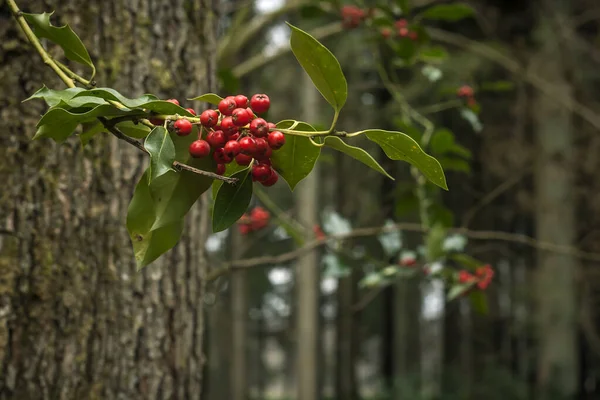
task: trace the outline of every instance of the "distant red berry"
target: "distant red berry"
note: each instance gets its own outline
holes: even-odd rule
[[[273,186],[278,180],[278,176],[277,172],[273,169],[270,169],[270,175],[265,181],[261,182],[263,186],[268,187]]]
[[[342,7],[341,11],[342,21],[342,27],[349,29],[356,28],[361,22],[365,18],[366,14],[363,10],[356,6],[352,5],[347,5]]]
[[[222,148],[225,144],[227,141],[227,139],[223,131],[217,130],[218,131],[213,131],[209,132],[206,138],[206,140],[210,145],[213,149]]]
[[[251,117],[250,115],[245,108],[238,108],[232,111],[232,118],[233,122],[236,126],[241,127],[246,125],[251,122]]]
[[[191,122],[185,119],[179,119],[173,124],[173,128],[174,128],[177,135],[182,136],[186,136],[190,134],[192,130],[193,126]]]
[[[219,164],[226,164],[231,162],[232,158],[228,156],[225,152],[223,148],[219,148],[214,150],[213,155],[213,159]]]
[[[323,240],[327,237],[326,236],[322,229],[319,225],[314,225],[313,228],[313,232],[314,232],[317,239],[319,240]]]
[[[403,28],[398,29],[398,35],[401,37],[407,37],[409,33],[409,32],[408,28],[403,27]]]
[[[255,113],[260,114],[267,112],[270,106],[270,101],[269,97],[265,94],[256,94],[254,95],[253,95],[250,101],[250,106]]]
[[[396,28],[400,29],[402,28],[406,28],[408,25],[408,21],[405,19],[401,19],[395,22],[395,24]]]
[[[202,112],[200,116],[200,121],[203,126],[210,127],[214,127],[217,125],[219,117],[218,113],[214,110],[210,109]]]
[[[385,39],[387,39],[391,37],[392,33],[391,29],[389,28],[382,28],[380,31],[381,36]]]
[[[248,112],[248,116],[249,115],[251,120],[255,119],[256,117],[255,113],[253,111],[250,107],[247,107],[246,110]]]
[[[460,272],[459,270],[459,275],[458,279],[459,283],[467,284],[470,283],[477,281],[477,277],[465,270],[461,270]]]
[[[222,114],[226,116],[230,116],[235,108],[237,108],[237,106],[234,97],[230,96],[228,96],[219,102],[218,107],[218,108],[221,113]]]
[[[418,38],[418,33],[415,31],[410,31],[408,37],[409,35],[409,37],[412,41],[416,41]]]
[[[225,145],[223,148],[224,149],[224,153],[230,158],[235,158],[240,152],[240,145],[237,141],[233,140],[229,140]]]
[[[236,163],[241,166],[246,166],[251,164],[253,157],[240,153],[235,158]]]
[[[253,166],[252,171],[252,176],[253,180],[260,182],[263,182],[267,180],[271,175],[271,169],[269,166],[262,164],[257,164]]]
[[[474,95],[474,91],[473,88],[467,85],[462,85],[457,91],[457,95],[460,97],[471,97]]]
[[[284,134],[279,131],[271,131],[268,136],[267,140],[270,147],[274,150],[280,149],[285,143],[285,138]]]
[[[238,129],[236,125],[235,125],[231,116],[225,116],[221,121],[221,128],[226,135],[231,135],[237,132]]]
[[[238,95],[234,97],[234,100],[238,108],[244,108],[248,107],[248,99],[246,96],[242,95]]]
[[[262,118],[256,118],[251,122],[249,127],[250,131],[254,136],[259,137],[265,137],[268,135],[269,131],[269,127],[267,121],[266,121]]]
[[[192,108],[186,108],[186,112],[187,111],[194,116],[196,116],[196,113],[194,109]]]
[[[200,139],[195,141],[190,144],[189,148],[189,152],[192,157],[196,158],[200,158],[208,156],[210,153],[211,148],[208,142]]]
[[[216,174],[221,175],[225,174],[226,168],[225,164],[219,163],[221,164],[217,164],[216,170]]]
[[[490,265],[485,265],[476,269],[476,275],[479,279],[479,281],[476,285],[482,290],[483,290],[487,288],[491,282],[494,275],[494,272]]]
[[[254,155],[256,151],[256,144],[255,139],[249,136],[245,136],[239,140],[240,148],[241,153],[250,156]]]
[[[175,104],[179,106],[180,104],[178,100],[176,99],[169,99],[165,101]]]
[[[246,224],[240,224],[238,225],[238,229],[240,233],[240,234],[244,235],[248,234],[251,230],[251,226]]]

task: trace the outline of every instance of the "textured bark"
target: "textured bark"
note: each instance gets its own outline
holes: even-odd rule
[[[204,291],[202,276],[206,268],[203,243],[207,234],[206,205],[203,201],[191,210],[182,240],[173,251],[142,271],[137,273],[125,224],[127,207],[135,185],[148,162],[138,151],[108,135],[101,135],[83,150],[75,137],[60,147],[49,140],[30,141],[43,106],[40,102],[19,103],[44,84],[52,88],[64,88],[20,34],[4,2],[0,1],[0,117],[4,123],[0,135],[0,174],[4,187],[0,195],[0,229],[14,231],[18,237],[0,235],[0,358],[0,399],[198,399],[201,395],[203,358],[202,349],[204,323],[202,303]],[[97,80],[100,86],[112,86],[129,97],[151,92],[164,97],[187,97],[214,89],[212,57],[201,56],[214,53],[216,0],[132,1],[110,0],[94,1],[64,0],[55,2],[27,1],[18,2],[23,11],[37,12],[57,10],[56,26],[68,22],[87,44],[99,70]]]

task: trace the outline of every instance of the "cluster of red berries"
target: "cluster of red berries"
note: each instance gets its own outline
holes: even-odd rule
[[[274,150],[280,149],[285,143],[285,134],[275,129],[277,125],[257,116],[268,111],[270,104],[270,98],[264,94],[254,94],[249,101],[245,95],[230,96],[221,100],[217,110],[210,109],[202,112],[199,118],[202,128],[199,132],[198,139],[190,144],[189,149],[190,155],[195,158],[202,158],[211,155],[217,164],[217,174],[224,175],[227,164],[235,160],[238,165],[245,166],[252,164],[252,179],[259,182],[265,186],[273,186],[278,180],[278,175],[272,167],[270,158]],[[176,121],[170,126],[178,136],[187,136],[192,132],[193,124],[187,119],[183,118]],[[171,99],[169,101],[179,105],[178,100]],[[193,109],[187,109],[191,114],[196,115]],[[150,121],[156,124],[160,121]]]
[[[464,85],[459,88],[458,88],[456,93],[459,98],[464,99],[469,107],[474,107],[477,103],[475,99],[474,92],[473,88],[467,85]]]
[[[367,16],[367,12],[356,6],[352,5],[346,5],[341,8],[342,26],[347,29],[353,29],[357,27],[364,21]]]
[[[398,37],[403,38],[408,38],[413,41],[417,41],[419,37],[418,32],[410,29],[407,19],[401,19],[396,21],[394,25],[395,30],[393,31],[391,28],[385,27],[380,30],[381,35],[386,39],[391,38],[394,34]]]
[[[321,227],[318,225],[314,225],[313,228],[313,233],[314,233],[317,240],[324,240],[326,239],[326,235],[323,231]]]
[[[459,271],[458,279],[459,283],[465,284],[476,283],[476,285],[479,289],[483,290],[487,288],[491,282],[494,275],[494,272],[490,265],[484,265],[476,269],[475,274],[473,274],[465,270]]]
[[[270,213],[262,207],[255,207],[249,214],[245,213],[238,221],[238,227],[239,231],[243,236],[251,232],[260,230],[264,228],[268,225],[270,217]]]

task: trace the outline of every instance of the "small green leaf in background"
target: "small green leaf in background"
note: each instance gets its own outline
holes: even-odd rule
[[[84,126],[83,132],[79,135],[80,141],[83,147],[84,147],[90,142],[93,137],[102,132],[106,130],[105,129],[102,123],[98,121],[88,124],[88,126]]]
[[[207,93],[194,98],[189,99],[187,100],[194,101],[198,101],[208,103],[215,105],[218,105],[219,103],[223,98],[216,94],[212,93]]]
[[[84,44],[74,31],[67,25],[59,27],[53,26],[50,22],[50,17],[54,12],[50,13],[35,14],[21,13],[25,19],[32,27],[35,34],[38,38],[45,38],[60,46],[69,60],[88,66],[93,69],[95,69],[94,65]]]
[[[297,184],[311,172],[320,154],[320,147],[314,146],[308,137],[297,136],[293,135],[286,135],[286,143],[281,149],[274,151],[271,158],[273,166],[276,170],[287,183],[291,190],[293,191]],[[299,131],[307,131],[305,132],[316,131],[313,127],[305,123],[301,122],[293,129]],[[284,129],[289,128],[296,121],[286,120],[278,123],[276,127]]]
[[[461,265],[467,269],[474,271],[479,267],[483,265],[484,265],[484,263],[474,258],[473,257],[463,253],[458,253],[460,254],[454,254],[450,256],[450,258]]]
[[[228,228],[236,222],[247,210],[252,197],[252,180],[250,174],[251,167],[246,167],[245,169],[232,175],[232,177],[239,179],[236,185],[222,185],[218,191],[214,202],[212,222],[213,231],[214,233],[222,231]]]
[[[325,145],[332,148],[344,153],[350,156],[359,161],[378,172],[393,180],[395,179],[386,172],[374,158],[367,152],[361,148],[348,145],[348,144],[338,137],[334,136],[328,136],[325,140]]]
[[[455,299],[460,296],[466,292],[472,287],[474,286],[474,283],[470,283],[466,284],[459,284],[452,286],[447,295],[447,301],[450,301]]]
[[[125,135],[133,138],[140,139],[147,137],[151,130],[149,127],[140,123],[136,124],[131,121],[124,121],[117,124],[116,123],[116,127]]]
[[[470,16],[474,15],[475,12],[473,8],[467,4],[463,3],[456,3],[452,4],[441,4],[433,6],[427,9],[419,15],[423,18],[433,20],[439,20],[450,21],[455,22]]]
[[[432,227],[427,234],[425,238],[426,254],[426,258],[428,262],[432,262],[437,260],[443,257],[445,253],[443,249],[443,245],[446,234],[446,230],[444,226],[440,223],[436,223]]]
[[[476,312],[485,316],[488,312],[488,304],[487,299],[484,292],[479,290],[475,290],[469,294],[469,298],[471,305]]]
[[[347,83],[339,62],[331,52],[311,35],[288,23],[292,31],[290,42],[291,48],[296,58],[304,70],[310,77],[314,85],[336,112],[339,112],[346,102],[347,96]]]
[[[24,102],[34,99],[43,99],[48,106],[52,107],[58,105],[62,101],[69,100],[80,92],[85,91],[85,89],[79,87],[69,88],[62,90],[57,90],[49,89],[45,85],[31,96],[23,101]]]
[[[163,127],[155,127],[149,134],[144,142],[144,147],[149,153],[151,158],[150,163],[150,173],[149,177],[151,186],[156,179],[168,172],[173,170],[172,166],[175,159],[175,146],[167,130]]]
[[[420,49],[419,56],[420,59],[426,62],[435,63],[440,63],[447,59],[448,55],[447,51],[443,47],[439,46],[432,46],[430,47],[425,47]]]
[[[389,158],[393,160],[402,160],[408,162],[420,170],[431,182],[444,189],[448,190],[444,173],[440,164],[434,157],[430,156],[424,152],[416,141],[409,136],[400,132],[396,132],[380,130],[368,130],[364,132],[368,139],[378,144]]]

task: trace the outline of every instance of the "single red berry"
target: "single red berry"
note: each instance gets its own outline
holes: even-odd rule
[[[397,21],[396,20],[395,25],[398,29],[405,28],[408,26],[408,21],[405,19],[401,19]]]
[[[229,140],[225,145],[223,149],[226,155],[231,158],[235,158],[240,152],[240,143],[234,140]]]
[[[221,113],[222,114],[226,116],[230,116],[235,108],[237,108],[237,106],[234,97],[230,96],[229,96],[219,102],[218,108]]]
[[[398,34],[400,37],[404,37],[408,36],[409,32],[408,28],[403,27],[398,29]]]
[[[275,123],[269,122],[268,121],[268,125],[267,123],[269,129],[275,129],[277,127]]]
[[[227,139],[223,131],[217,130],[219,131],[213,131],[209,132],[206,138],[206,140],[213,149],[222,148],[225,144],[227,141]]]
[[[180,104],[178,100],[176,99],[169,99],[165,101],[170,102],[179,106]]]
[[[268,136],[267,140],[269,145],[273,150],[277,150],[281,148],[285,143],[285,138],[284,134],[279,131],[271,131]]]
[[[248,99],[246,96],[242,95],[238,95],[234,97],[234,100],[238,108],[244,108],[248,107]]]
[[[192,108],[186,108],[186,112],[187,111],[194,116],[196,116],[197,115],[194,109]]]
[[[211,147],[207,141],[203,140],[200,139],[195,141],[190,144],[189,148],[189,152],[192,157],[196,158],[200,158],[208,156],[210,153]]]
[[[314,225],[313,228],[313,232],[314,232],[317,239],[318,240],[323,240],[327,237],[326,236],[322,229],[319,225]]]
[[[248,234],[251,230],[251,226],[246,224],[239,224],[238,227],[240,234],[244,235]]]
[[[225,116],[221,121],[221,128],[226,135],[231,135],[237,132],[238,130],[237,126],[235,125],[231,116]]]
[[[200,121],[203,126],[209,127],[213,127],[217,125],[219,117],[218,113],[214,110],[210,109],[202,112],[200,116]]]
[[[192,130],[193,126],[191,122],[185,119],[178,119],[173,125],[173,126],[177,135],[182,136],[186,136],[190,134]]]
[[[474,96],[474,92],[473,88],[467,85],[462,85],[457,91],[457,95],[460,97],[472,97]]]
[[[269,129],[268,123],[262,118],[256,118],[251,122],[249,127],[250,131],[254,136],[259,137],[264,137],[268,135]]]
[[[416,41],[418,38],[418,33],[415,31],[410,31],[409,33],[409,37],[412,41]]]
[[[267,112],[270,106],[270,101],[269,97],[265,94],[256,94],[254,95],[253,95],[250,101],[250,106],[255,113],[260,114]]]
[[[270,154],[269,157],[263,157],[262,159],[258,160],[260,164],[264,164],[269,166],[273,165],[272,164],[270,157]]]
[[[270,169],[270,175],[267,179],[262,182],[261,182],[263,186],[268,187],[273,186],[278,180],[278,176],[277,172],[273,169]]]
[[[249,115],[251,120],[255,119],[257,117],[250,107],[247,107],[246,110],[248,112],[248,116]]]
[[[245,136],[239,140],[241,154],[242,153],[246,155],[251,156],[256,152],[256,144],[255,139],[249,136]]]
[[[263,163],[267,163],[269,166],[270,164],[270,159],[272,155],[273,150],[271,147],[267,147],[267,148],[266,152],[258,157],[258,160],[262,162]]]
[[[381,36],[385,39],[387,39],[391,37],[392,33],[391,29],[386,27],[387,28],[382,28],[380,31]]]
[[[251,120],[251,116],[250,116],[245,108],[238,108],[234,110],[233,110],[231,118],[232,118],[233,122],[236,126],[241,127],[247,125]]]
[[[164,122],[166,122],[162,119],[154,118],[150,118],[149,120],[152,124],[156,126],[160,126],[164,125]]]
[[[241,166],[246,166],[251,164],[253,158],[250,156],[240,153],[235,158],[236,163]]]
[[[479,279],[479,281],[476,285],[480,288],[478,289],[484,290],[488,287],[491,282],[494,275],[494,272],[491,266],[489,264],[484,266],[476,268],[476,274]]]
[[[221,163],[218,163],[216,169],[216,174],[221,175],[225,174],[226,168],[225,164]]]
[[[262,159],[270,148],[267,141],[263,138],[257,138],[256,137],[255,142],[256,149],[253,155],[255,159]]]
[[[257,164],[252,167],[252,177],[255,181],[262,182],[263,182],[269,178],[271,174],[271,169],[269,166],[262,164]]]
[[[232,158],[228,156],[224,150],[224,148],[219,148],[214,150],[213,155],[213,159],[219,164],[226,164],[231,162]]]
[[[233,134],[228,136],[228,140],[237,141],[238,141],[239,137],[240,137],[240,133],[238,132],[237,132]]]
[[[460,272],[459,270],[459,275],[458,279],[459,283],[463,283],[465,284],[475,282],[477,279],[477,277],[465,270],[461,270]]]

